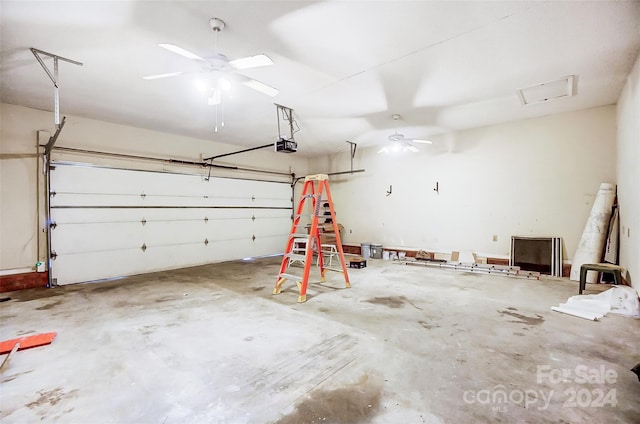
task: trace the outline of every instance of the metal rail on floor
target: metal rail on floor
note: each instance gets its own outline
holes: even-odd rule
[[[488,274],[506,275],[511,277],[532,279],[531,278],[539,280],[541,275],[539,272],[527,271],[521,270],[519,266],[492,265],[486,264],[465,263],[455,262],[434,262],[417,260],[413,261],[406,260],[401,262],[405,265],[429,267],[451,269],[461,271]]]

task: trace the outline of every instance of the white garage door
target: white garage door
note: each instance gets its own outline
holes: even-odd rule
[[[202,176],[81,166],[57,163],[51,173],[51,211],[52,220],[51,243],[53,260],[51,270],[54,283],[61,285],[190,266],[235,259],[281,253],[284,249],[291,223],[291,187],[288,183],[212,177],[207,181]]]

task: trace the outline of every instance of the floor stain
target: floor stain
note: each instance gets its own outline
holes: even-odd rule
[[[251,287],[251,290],[256,291],[256,292],[259,291],[263,290],[265,287],[266,286],[260,286],[258,287]]]
[[[438,325],[432,324],[425,321],[418,321],[419,324],[426,329],[440,328],[440,326]]]
[[[274,424],[324,423],[328,424],[345,423],[353,424],[370,422],[379,409],[382,392],[382,384],[369,376],[365,374],[357,383],[333,390],[318,390],[311,392],[300,402],[295,407],[295,411],[277,420]]]
[[[398,308],[402,307],[406,302],[418,310],[423,310],[423,309],[414,304],[411,300],[408,299],[404,296],[389,296],[387,297],[377,297],[366,300],[368,302],[374,304],[378,304],[387,306],[391,308]]]
[[[40,299],[44,299],[64,295],[66,291],[64,288],[55,287],[57,288],[40,288],[23,290],[17,291],[11,294],[12,298],[12,301],[19,302],[23,302]]]
[[[389,296],[387,297],[377,297],[366,300],[368,302],[374,304],[384,305],[393,308],[401,308],[405,303],[407,299],[403,296]]]
[[[54,302],[46,304],[40,307],[36,308],[36,310],[48,310],[62,303],[62,300],[59,300]]]
[[[609,348],[607,347],[603,347],[602,349],[592,350],[583,352],[584,356],[601,361],[612,362],[614,362],[613,358],[615,357],[615,354],[609,355],[609,351],[608,353]]]
[[[62,390],[63,389],[59,387],[48,391],[43,390],[39,391],[38,390],[39,398],[32,402],[25,404],[25,406],[31,409],[41,406],[48,405],[54,406],[64,398],[73,395],[77,392],[77,389],[71,391],[66,393]]]
[[[518,309],[514,307],[508,307],[505,309],[513,311],[517,311]]]
[[[517,336],[527,336],[523,333],[519,332],[514,332],[513,334]]]
[[[172,296],[165,296],[160,298],[154,299],[155,304],[156,303],[161,303],[173,300],[176,299]]]
[[[109,285],[100,285],[98,282],[95,287],[91,289],[92,293],[102,293],[111,291],[119,288],[122,286],[113,284]]]
[[[8,376],[0,381],[0,382],[4,383],[12,381],[18,377],[24,374],[27,374],[33,372],[33,370],[31,370],[27,371],[18,373]]]
[[[326,307],[320,307],[317,309],[321,312],[327,313],[330,312],[330,309]]]
[[[543,324],[544,320],[543,316],[538,314],[534,317],[530,317],[519,313],[513,312],[506,310],[501,311],[496,311],[502,315],[508,315],[518,319],[519,320],[513,320],[508,322],[510,322],[530,325],[536,325]]]
[[[158,327],[159,326],[153,325],[147,325],[140,328],[138,330],[139,332],[146,336],[150,335],[155,332]]]

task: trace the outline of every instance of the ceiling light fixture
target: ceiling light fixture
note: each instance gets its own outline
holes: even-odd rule
[[[241,58],[230,61],[226,56],[218,51],[218,36],[226,25],[222,19],[213,17],[209,21],[209,26],[215,35],[213,55],[208,55],[204,58],[188,50],[174,44],[166,43],[157,44],[160,47],[188,59],[196,61],[205,73],[232,73],[238,75],[233,77],[246,86],[273,97],[279,94],[279,90],[266,84],[255,80],[239,72],[240,70],[273,65],[273,61],[265,54],[259,54]],[[224,120],[219,118],[223,116],[223,94],[231,98],[232,83],[228,79],[218,78],[214,82],[213,78],[207,81],[194,82],[198,91],[209,92],[208,104],[215,107],[215,133],[224,125]],[[165,78],[183,74],[183,72],[173,72],[142,77],[146,80],[151,80]]]
[[[202,92],[203,93],[207,91],[208,90],[208,86],[206,82],[200,79],[196,79],[198,80],[195,80],[194,85],[198,91]]]
[[[388,136],[388,139],[392,144],[382,147],[377,153],[388,153],[392,152],[396,153],[401,151],[405,152],[409,151],[410,152],[416,153],[420,151],[413,143],[432,144],[432,140],[424,139],[407,138],[402,134],[398,133],[397,127],[397,123],[402,117],[398,114],[393,114],[392,117],[395,123],[395,128],[394,133]]]
[[[221,77],[218,81],[218,84],[221,90],[226,91],[230,91],[232,87],[231,83],[229,80],[222,78]]]

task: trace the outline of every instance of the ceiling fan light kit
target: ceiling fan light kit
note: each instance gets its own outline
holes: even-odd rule
[[[397,130],[397,121],[401,119],[400,114],[393,114],[392,118],[396,124],[395,127],[394,133],[388,136],[388,139],[392,144],[381,148],[377,153],[395,153],[403,151],[404,152],[408,151],[413,153],[417,153],[421,150],[411,143],[432,144],[432,140],[424,139],[407,138]]]
[[[230,60],[225,55],[218,52],[217,34],[225,28],[226,24],[222,19],[214,17],[209,20],[209,26],[214,32],[216,36],[214,53],[210,56],[202,57],[186,49],[171,43],[160,43],[158,46],[178,55],[197,62],[203,67],[203,72],[235,73],[235,77],[244,85],[266,95],[273,97],[279,94],[279,90],[264,83],[248,77],[237,71],[273,65],[273,61],[266,54],[261,54]],[[216,82],[208,83],[200,80],[195,82],[196,87],[199,91],[210,92],[207,103],[216,107],[216,116],[215,131],[218,131],[218,106],[222,104],[222,91],[227,92],[232,89],[230,79],[219,77]],[[144,76],[144,80],[155,80],[181,75],[185,72],[170,72],[166,73]]]

